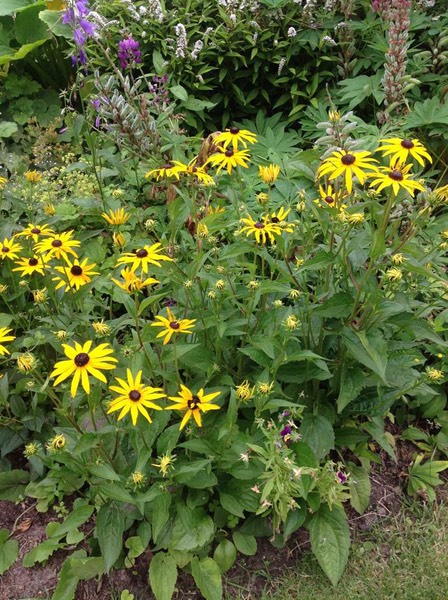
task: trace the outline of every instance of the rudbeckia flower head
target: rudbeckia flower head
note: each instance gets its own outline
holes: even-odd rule
[[[255,134],[247,130],[242,130],[237,127],[232,127],[220,133],[214,138],[214,143],[219,146],[221,146],[226,150],[230,145],[235,152],[239,149],[238,148],[240,143],[246,149],[248,144],[253,144],[258,140]]]
[[[152,401],[166,396],[162,389],[143,385],[141,381],[142,377],[142,370],[138,371],[135,377],[129,369],[127,369],[127,380],[116,378],[119,385],[110,386],[110,389],[119,395],[111,402],[108,409],[107,414],[120,411],[117,420],[120,420],[130,413],[133,425],[136,425],[140,413],[150,424],[152,421],[147,409],[161,410],[163,409]]]
[[[173,335],[176,335],[181,333],[188,334],[192,333],[191,329],[193,328],[196,321],[196,319],[177,319],[170,309],[171,308],[167,308],[168,319],[162,316],[156,316],[155,318],[157,322],[152,323],[151,326],[156,327],[161,327],[164,329],[155,337],[159,338],[164,337],[163,345],[166,345],[170,340]]]
[[[331,181],[343,175],[346,190],[350,194],[353,188],[353,178],[356,176],[362,186],[367,178],[376,172],[376,168],[374,165],[377,161],[371,157],[371,153],[366,151],[358,151],[349,152],[342,150],[334,151],[331,156],[324,160],[318,170],[318,177],[328,176]]]
[[[186,411],[178,429],[182,430],[190,419],[193,417],[198,427],[202,426],[201,412],[207,412],[211,410],[217,410],[221,407],[210,402],[222,392],[216,392],[208,394],[205,394],[202,388],[195,395],[190,389],[183,385],[182,385],[177,397],[169,397],[175,404],[166,408],[166,410],[177,410]]]
[[[414,159],[422,166],[424,166],[424,157],[432,164],[432,159],[424,146],[416,139],[410,139],[390,138],[379,140],[384,144],[378,147],[378,151],[382,151],[382,155],[385,157],[391,155],[391,162],[405,163],[408,159],[410,157]]]

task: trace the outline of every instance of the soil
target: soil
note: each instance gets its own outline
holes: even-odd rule
[[[58,582],[58,574],[70,551],[60,550],[53,554],[46,564],[25,568],[21,563],[24,555],[46,538],[45,529],[48,523],[59,519],[52,510],[46,513],[37,512],[33,501],[27,500],[16,505],[7,501],[0,501],[0,527],[13,531],[12,538],[19,542],[19,559],[0,579],[0,600],[30,600],[50,598]],[[285,548],[274,548],[267,538],[258,539],[258,552],[254,557],[239,556],[237,563],[226,575],[226,589],[230,596],[239,588],[250,590],[248,598],[259,598],[268,581],[284,575],[286,570],[296,568],[302,554],[310,548],[307,532],[303,528],[291,536]],[[398,464],[381,452],[382,466],[374,465],[371,472],[371,502],[365,513],[361,516],[351,509],[347,509],[353,538],[369,530],[380,520],[398,513],[402,505],[405,476],[416,448],[408,443],[400,443],[397,448]],[[122,590],[126,589],[135,595],[135,600],[155,600],[148,586],[148,566],[152,555],[149,550],[138,558],[132,569],[115,570],[98,580],[80,581],[75,600],[106,600],[119,599]],[[196,591],[193,579],[188,574],[182,573],[177,581],[177,592],[173,600],[202,600],[202,595]],[[442,500],[448,500],[448,487],[444,485],[439,494]]]

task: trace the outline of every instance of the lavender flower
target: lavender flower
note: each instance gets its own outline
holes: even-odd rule
[[[88,21],[90,10],[88,6],[88,0],[68,0],[68,6],[62,17],[62,23],[70,25],[73,31],[73,38],[78,50],[78,54],[71,57],[72,63],[75,67],[79,63],[83,65],[87,63],[87,58],[84,47],[86,40],[90,37],[94,37],[96,30],[96,25]]]
[[[119,42],[118,58],[119,58],[121,64],[121,68],[124,69],[128,67],[133,64],[140,64],[142,61],[142,55],[139,49],[139,43],[133,39],[131,35],[126,36],[128,37]]]

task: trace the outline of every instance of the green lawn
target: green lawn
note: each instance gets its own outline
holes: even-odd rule
[[[283,579],[269,581],[261,595],[254,595],[250,588],[240,589],[227,597],[242,600],[438,600],[448,600],[448,504],[434,508],[404,510],[396,517],[382,521],[370,532],[353,544],[348,567],[337,588],[333,588],[322,572],[312,554],[306,554],[294,570],[288,570]]]

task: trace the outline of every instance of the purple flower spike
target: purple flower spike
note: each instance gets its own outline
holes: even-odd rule
[[[140,64],[142,61],[142,55],[138,48],[139,48],[139,42],[135,41],[130,35],[124,39],[119,42],[118,57],[120,61],[122,70],[128,67],[133,64]]]

